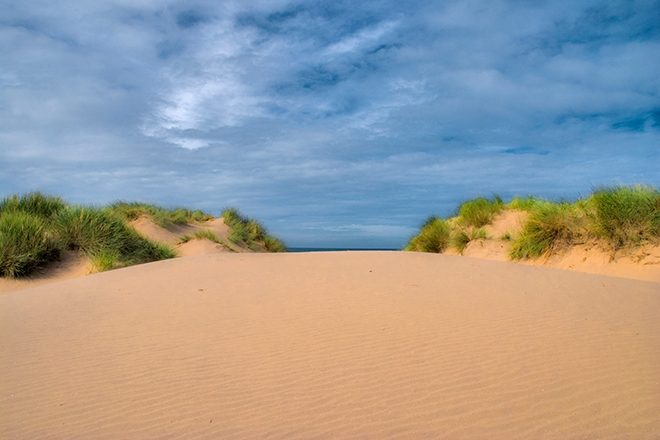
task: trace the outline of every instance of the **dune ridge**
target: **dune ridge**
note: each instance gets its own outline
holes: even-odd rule
[[[255,252],[247,247],[238,245],[230,240],[231,229],[224,222],[223,218],[214,218],[196,223],[174,224],[164,227],[157,224],[149,216],[141,216],[129,223],[140,235],[154,242],[171,246],[179,257],[226,252]],[[0,294],[13,291],[25,289],[41,285],[84,276],[97,272],[88,257],[79,252],[68,251],[62,254],[59,260],[50,264],[28,277],[13,279],[0,276]],[[186,242],[182,242],[182,237],[191,236],[200,231],[210,231],[218,238],[221,244],[207,239],[200,239],[194,238]]]
[[[566,270],[649,281],[660,282],[660,246],[652,244],[647,244],[631,250],[627,250],[614,254],[602,243],[596,240],[591,240],[584,244],[574,245],[548,256],[533,260],[521,260],[514,263],[527,265],[547,267]],[[495,216],[492,223],[483,227],[487,234],[487,238],[471,240],[461,254],[452,247],[445,251],[446,254],[455,255],[499,261],[511,261],[509,255],[513,242],[500,238],[505,234],[509,234],[514,237],[519,235],[527,215],[524,211],[508,210],[500,213]]]
[[[660,431],[660,301],[659,284],[445,255],[392,252],[343,252],[310,254],[214,254],[149,263],[0,296],[0,438],[365,438],[529,439],[614,438],[654,439]]]

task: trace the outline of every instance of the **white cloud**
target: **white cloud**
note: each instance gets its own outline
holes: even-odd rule
[[[362,30],[337,42],[332,44],[325,49],[325,54],[329,56],[340,55],[356,52],[367,47],[375,45],[385,36],[397,28],[397,21],[386,21]]]

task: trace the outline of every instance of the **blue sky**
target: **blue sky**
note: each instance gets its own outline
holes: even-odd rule
[[[200,208],[216,213],[230,204],[259,219],[291,246],[400,247],[429,214],[449,215],[461,200],[478,195],[533,194],[553,198],[572,198],[589,193],[594,186],[637,183],[660,184],[660,1],[376,1],[364,2],[226,1],[78,0],[17,2],[0,0],[0,189],[3,194],[39,190],[61,195],[74,202],[97,203],[126,199]]]

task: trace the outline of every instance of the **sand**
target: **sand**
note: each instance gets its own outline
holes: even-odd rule
[[[60,260],[52,263],[26,278],[13,279],[5,277],[0,277],[0,294],[20,290],[64,280],[82,277],[94,271],[90,259],[73,251],[66,251],[61,256]]]
[[[660,284],[462,257],[398,252],[345,252],[308,254],[213,254],[156,262],[0,295],[0,439],[306,438],[586,439],[658,439],[660,424]]]

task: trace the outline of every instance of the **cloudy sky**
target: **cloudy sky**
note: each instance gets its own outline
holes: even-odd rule
[[[638,183],[660,185],[660,1],[497,1],[270,1],[42,0],[0,2],[0,193],[42,190],[84,204],[126,199],[200,208],[216,213],[230,204],[261,220],[291,246],[399,247],[429,214],[449,215],[461,200],[478,195],[534,194],[552,198],[572,198],[589,193],[595,186]]]

